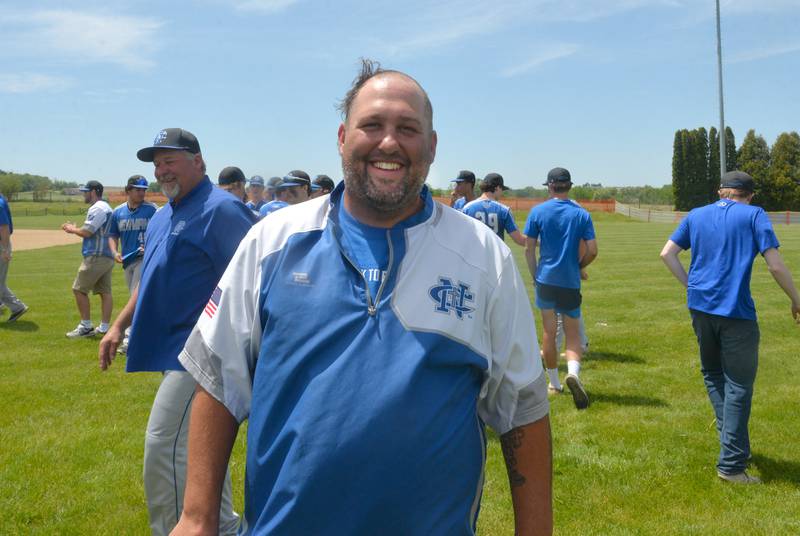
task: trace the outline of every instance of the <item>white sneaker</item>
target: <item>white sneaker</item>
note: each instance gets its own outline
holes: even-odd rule
[[[93,327],[88,328],[83,326],[84,325],[79,324],[76,328],[71,331],[66,333],[66,337],[73,339],[80,338],[91,337],[95,335],[95,331]]]
[[[117,350],[117,353],[121,355],[126,355],[128,346],[128,338],[125,338],[120,345]]]
[[[107,333],[109,328],[107,328],[104,330],[103,331],[99,325],[98,327],[94,328],[95,335],[96,334],[102,336],[106,334]]]

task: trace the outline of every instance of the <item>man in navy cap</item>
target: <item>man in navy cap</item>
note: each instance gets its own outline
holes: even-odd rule
[[[196,137],[185,129],[169,128],[159,132],[152,145],[137,151],[139,161],[154,163],[156,178],[170,201],[153,216],[146,230],[141,282],[99,346],[100,367],[104,370],[110,366],[127,327],[133,323],[127,355],[127,372],[156,371],[163,375],[150,415],[146,431],[144,461],[144,483],[152,535],[167,535],[175,525],[182,511],[186,469],[186,451],[189,418],[196,383],[178,361],[177,357],[197,319],[203,314],[213,315],[219,298],[218,282],[240,241],[256,219],[241,200],[213,186],[206,173],[206,166]],[[230,477],[225,479],[218,529],[220,534],[236,534],[239,518],[232,508]]]
[[[263,177],[255,175],[250,178],[247,193],[249,200],[246,204],[249,208],[257,213],[266,202],[264,198],[265,185]]]
[[[700,351],[701,369],[708,395],[715,414],[720,446],[717,468],[719,478],[733,483],[752,484],[761,481],[745,472],[751,455],[748,425],[758,358],[759,331],[754,303],[750,293],[750,280],[754,258],[759,253],[763,256],[774,279],[791,301],[791,313],[796,322],[800,322],[800,296],[778,250],[779,244],[768,215],[760,207],[750,206],[754,193],[753,178],[741,171],[732,171],[723,175],[719,192],[720,200],[693,210],[684,218],[663,248],[660,256],[670,271],[687,290],[687,302]],[[689,248],[692,252],[688,275],[678,258],[679,254]]]
[[[246,189],[245,186],[246,182],[246,178],[241,169],[235,166],[227,166],[219,173],[218,180],[218,184],[220,188],[227,191],[235,196],[244,203],[247,199]]]
[[[473,172],[466,170],[462,170],[455,179],[449,181],[455,184],[451,197],[451,206],[457,210],[463,210],[464,206],[476,198],[475,189],[476,178]]]
[[[79,228],[72,222],[67,222],[62,225],[62,230],[69,234],[74,234],[83,238],[82,251],[83,259],[72,288],[81,320],[76,328],[66,333],[67,338],[82,338],[105,334],[108,329],[113,307],[113,301],[111,285],[111,274],[114,264],[114,258],[111,252],[107,238],[111,219],[112,209],[102,198],[104,185],[94,179],[80,187],[86,203],[90,204],[85,221]],[[101,303],[101,324],[95,329],[91,321],[89,291],[100,295]]]
[[[329,194],[332,192],[335,187],[333,180],[329,176],[322,174],[316,176],[312,182],[312,189],[314,189],[311,197],[314,198]]]
[[[148,181],[141,175],[133,175],[128,180],[125,190],[127,198],[126,202],[116,207],[112,213],[108,236],[109,246],[116,262],[122,264],[127,286],[131,294],[140,281],[142,260],[144,255],[144,238],[146,229],[150,220],[158,208],[155,204],[145,200],[145,195],[148,188]],[[125,353],[127,348],[129,328],[119,350],[120,353]]]
[[[527,219],[524,233],[527,237],[525,253],[528,266],[536,288],[536,304],[541,313],[543,334],[542,349],[547,369],[550,392],[559,392],[563,390],[558,374],[556,341],[557,325],[557,314],[561,314],[566,340],[566,355],[568,370],[565,382],[571,393],[577,410],[587,408],[590,402],[579,376],[583,350],[580,337],[581,297],[581,271],[597,257],[597,245],[592,221],[588,212],[567,197],[572,185],[571,176],[568,170],[557,166],[548,173],[546,185],[550,195],[549,200],[532,208]],[[581,241],[585,243],[585,252],[581,252]],[[536,254],[537,246],[540,252],[538,260]]]

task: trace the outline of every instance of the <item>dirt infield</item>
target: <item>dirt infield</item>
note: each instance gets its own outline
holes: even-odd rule
[[[61,230],[39,230],[17,229],[12,233],[12,246],[14,251],[19,251],[44,248],[53,246],[80,243],[82,239],[76,235],[68,234]]]

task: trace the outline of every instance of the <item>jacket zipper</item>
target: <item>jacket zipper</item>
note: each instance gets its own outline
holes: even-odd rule
[[[393,264],[393,256],[394,258],[393,245],[391,239],[391,231],[387,229],[386,234],[389,253],[388,267],[386,273],[386,277],[382,277],[376,296],[375,302],[373,302],[369,285],[365,275],[356,265],[343,249],[337,235],[333,233],[340,251],[343,256],[361,277],[364,282],[367,302],[367,311],[370,316],[374,316],[377,311],[377,303],[378,305],[386,283],[390,276]]]

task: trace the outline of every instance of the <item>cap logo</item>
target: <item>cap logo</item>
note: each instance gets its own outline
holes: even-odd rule
[[[159,145],[166,140],[167,136],[167,131],[165,130],[161,130],[157,135],[154,140],[153,145]]]

